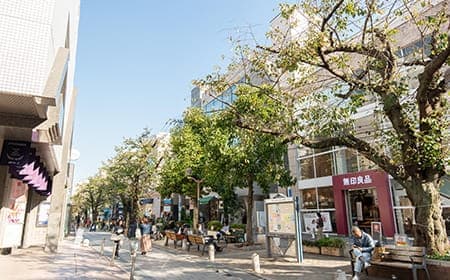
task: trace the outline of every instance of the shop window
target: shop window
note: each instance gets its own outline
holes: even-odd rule
[[[317,211],[309,211],[311,210],[302,212],[302,221],[303,223],[302,228],[303,232],[308,233],[315,233],[317,230],[316,222],[317,216]],[[337,232],[336,223],[336,216],[335,211],[321,211],[320,209],[319,213],[320,212],[324,221],[324,232],[328,232],[335,233]]]
[[[316,188],[311,188],[313,189],[306,189],[302,190],[302,208],[305,209],[317,209],[317,193]]]
[[[318,194],[319,204],[319,208],[324,209],[330,208],[334,208],[334,197],[333,188],[331,187],[320,187],[322,188],[318,188]]]
[[[301,180],[314,178],[314,166],[313,157],[307,157],[309,158],[301,159],[300,161]]]
[[[396,209],[395,212],[395,216],[398,228],[398,233],[403,234],[405,234],[411,236],[413,235],[414,212],[414,208],[410,207],[412,208]]]
[[[447,236],[450,236],[450,207],[443,207],[442,210],[442,215],[445,222],[447,234]]]
[[[357,154],[354,150],[348,149],[342,149],[335,152],[335,161],[336,171],[335,169],[336,174],[335,175],[345,174],[347,173],[358,172],[358,159]]]
[[[326,154],[320,155],[319,156],[315,156],[315,161],[316,177],[321,177],[334,175],[332,173],[333,168],[332,161],[332,156],[331,152]]]

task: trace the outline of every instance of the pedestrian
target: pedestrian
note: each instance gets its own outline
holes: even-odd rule
[[[316,224],[317,235],[317,239],[321,239],[323,237],[323,233],[324,223],[323,219],[319,211],[315,214],[317,215]]]
[[[123,220],[119,220],[115,226],[112,233],[111,240],[114,242],[116,250],[115,251],[115,256],[113,257],[119,258],[119,252],[121,244],[122,243],[123,243],[124,230]]]
[[[227,222],[225,222],[222,228],[216,233],[216,237],[218,241],[222,238],[222,239],[226,239],[223,237],[228,234],[229,234],[229,227]]]
[[[151,237],[152,226],[149,222],[147,217],[144,217],[141,224],[140,223],[141,237],[141,245],[140,243],[141,249],[141,255],[145,255],[152,250],[152,246]]]
[[[370,266],[370,262],[375,245],[374,241],[370,235],[364,232],[357,226],[352,226],[352,247],[351,254],[355,260],[354,271],[354,275],[352,280],[359,280],[360,274],[364,268]]]

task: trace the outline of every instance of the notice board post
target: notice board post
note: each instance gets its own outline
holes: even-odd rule
[[[297,240],[296,252],[297,254],[297,260],[300,264],[303,260],[303,255],[301,243],[301,230],[299,221],[298,202],[291,197],[286,198],[266,199],[265,201],[266,223],[266,243],[267,253],[269,257],[272,257],[272,244],[273,238],[288,239],[288,249],[293,241]]]

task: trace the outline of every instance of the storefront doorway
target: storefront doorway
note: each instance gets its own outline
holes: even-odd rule
[[[368,233],[370,233],[371,225],[372,222],[380,222],[380,215],[378,199],[377,192],[376,188],[365,188],[363,189],[351,189],[346,191],[346,200],[348,217],[349,233],[351,225],[357,225],[363,230]]]
[[[351,173],[333,176],[333,189],[336,213],[336,219],[337,233],[344,235],[350,234],[350,228],[355,222],[364,230],[370,233],[371,222],[381,222],[382,234],[387,237],[393,237],[395,233],[394,219],[392,199],[389,183],[388,176],[385,172],[377,170],[369,170],[355,173]]]

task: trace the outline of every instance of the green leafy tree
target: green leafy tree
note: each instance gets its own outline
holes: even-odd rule
[[[175,127],[172,133],[171,144],[172,149],[168,160],[163,170],[163,183],[159,189],[162,194],[179,193],[188,195],[196,200],[196,185],[185,175],[185,170],[189,168],[192,170],[192,176],[198,180],[202,180],[202,186],[207,186],[219,193],[224,201],[228,212],[236,202],[234,191],[235,187],[248,189],[247,203],[247,234],[249,243],[253,243],[253,234],[252,221],[254,187],[257,182],[267,193],[271,184],[278,184],[284,186],[293,184],[288,172],[284,167],[283,156],[287,151],[286,145],[276,137],[262,133],[249,131],[236,127],[229,113],[225,111],[211,115],[207,115],[198,109],[189,109],[185,113],[182,125]],[[194,227],[198,222],[198,210],[194,210]]]
[[[207,162],[207,147],[208,141],[212,138],[210,133],[210,121],[199,109],[191,109],[184,112],[183,121],[176,124],[171,131],[170,146],[170,152],[167,153],[165,163],[161,171],[161,183],[158,190],[161,195],[167,197],[174,193],[184,194],[190,197],[194,202],[193,227],[197,230],[198,224],[199,210],[197,206],[197,186],[194,180],[189,179],[186,173],[188,169],[191,171],[190,177],[199,182],[200,192],[207,184],[207,176],[210,175]]]
[[[129,138],[124,140],[123,144],[117,147],[115,156],[108,161],[104,167],[106,175],[107,184],[111,186],[113,190],[113,196],[119,197],[124,207],[124,214],[128,224],[138,218],[140,213],[139,202],[139,198],[151,188],[155,171],[158,167],[161,161],[158,157],[155,148],[158,142],[155,136],[151,134],[149,130],[145,130],[141,135],[136,138]]]
[[[260,132],[242,129],[236,126],[233,114],[227,110],[219,113],[215,127],[216,131],[222,131],[221,135],[225,135],[223,142],[219,142],[214,146],[210,148],[211,159],[210,166],[217,173],[222,174],[214,178],[220,178],[222,182],[217,182],[219,193],[229,194],[235,187],[243,188],[247,189],[246,207],[247,219],[246,223],[247,241],[250,244],[254,244],[253,233],[254,188],[257,184],[267,195],[272,185],[284,187],[293,185],[294,181],[284,163],[284,155],[287,154],[287,145],[278,137]],[[238,96],[238,100],[245,97]],[[264,102],[260,98],[257,102]],[[219,189],[220,185],[225,189]]]
[[[439,189],[448,164],[448,64],[450,52],[449,35],[449,12],[446,0],[433,5],[426,1],[406,1],[304,0],[301,5],[282,5],[279,19],[284,23],[269,32],[272,45],[253,47],[239,46],[239,56],[245,58],[236,62],[235,68],[244,69],[247,86],[241,88],[241,95],[249,96],[234,103],[235,121],[238,126],[251,130],[279,136],[287,142],[293,141],[310,148],[327,148],[335,146],[344,146],[355,150],[389,174],[404,187],[416,210],[415,243],[424,246],[432,253],[443,253],[449,249],[444,220],[441,214]],[[373,120],[361,130],[361,124],[351,116],[368,104],[376,104],[370,115]],[[209,75],[204,83],[220,89],[225,85],[222,76]],[[264,108],[259,107],[258,96],[265,96],[276,106]],[[253,76],[258,77],[259,83],[252,83]]]
[[[80,185],[79,188],[73,198],[74,206],[81,212],[85,213],[89,211],[92,215],[92,220],[93,222],[97,221],[98,216],[101,209],[110,201],[111,191],[110,186],[106,185],[104,180],[101,176],[97,174],[96,176],[90,177],[86,183]]]

